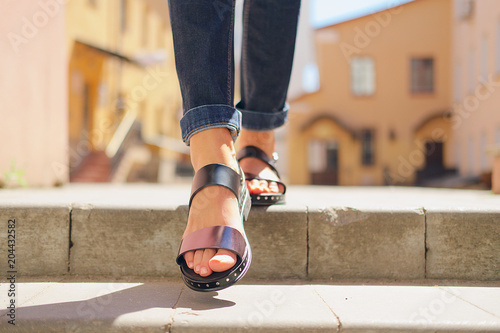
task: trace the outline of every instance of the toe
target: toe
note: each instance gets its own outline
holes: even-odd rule
[[[258,194],[262,193],[262,189],[261,191],[259,180],[255,179],[253,179],[248,183],[249,185],[249,190],[251,194]]]
[[[227,270],[231,268],[235,265],[236,261],[236,255],[234,252],[222,249],[219,249],[216,254],[217,255],[213,256],[209,263],[211,270],[215,272],[222,272]]]
[[[275,182],[270,182],[268,186],[269,193],[279,193],[279,187],[277,183]]]
[[[212,272],[209,263],[216,253],[216,249],[205,249],[203,252],[202,260],[200,264],[200,270],[198,274],[203,277],[209,276]]]
[[[184,260],[185,260],[188,267],[192,269],[193,269],[194,265],[194,251],[191,251],[184,254]]]
[[[195,273],[200,274],[201,264],[203,257],[204,250],[196,250],[194,254],[194,258],[193,263]]]

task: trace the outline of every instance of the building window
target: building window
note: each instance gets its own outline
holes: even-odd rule
[[[122,32],[126,31],[127,27],[127,0],[121,0],[120,13],[120,20],[121,30]]]
[[[483,80],[486,80],[488,75],[488,41],[486,37],[483,37],[481,43],[481,76]]]
[[[370,166],[374,164],[374,137],[373,130],[362,130],[361,134],[362,156],[362,165],[366,166]]]
[[[467,20],[471,18],[473,16],[474,12],[474,0],[461,0],[456,2],[457,17],[461,20]]]
[[[319,73],[318,68],[316,64],[312,62],[306,64],[303,69],[302,72],[302,88],[306,93],[310,93],[318,91],[320,87],[319,78]]]
[[[411,93],[430,93],[434,92],[434,58],[412,58],[411,61]]]
[[[374,62],[372,58],[368,57],[353,57],[350,62],[351,66],[351,90],[355,96],[369,96],[374,94],[375,90],[375,71]]]
[[[474,79],[475,73],[475,65],[474,56],[474,52],[472,49],[469,52],[468,65],[468,91],[469,93],[473,93],[475,85],[475,77]]]

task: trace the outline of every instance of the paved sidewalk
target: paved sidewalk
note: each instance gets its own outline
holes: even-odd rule
[[[58,282],[33,282],[17,283],[15,287],[18,294],[15,313],[15,328],[8,324],[7,309],[8,300],[7,295],[8,283],[0,284],[0,332],[219,332],[360,332],[500,332],[500,287],[491,283],[487,286],[459,286],[452,284],[439,286],[385,285],[360,285],[346,284],[342,285],[246,284],[246,280],[223,291],[207,293],[196,293],[185,287],[177,280],[143,280],[136,282],[93,282],[71,279],[65,279]]]
[[[456,210],[500,212],[500,195],[494,195],[490,191],[445,189],[413,187],[373,187],[307,186],[292,186],[288,188],[286,205],[273,206],[272,210],[287,209],[302,210],[303,208],[346,207],[362,210],[389,210],[393,211],[424,208],[428,210],[444,211]],[[40,188],[0,189],[0,207],[55,207],[66,206],[70,207],[145,208],[174,208],[187,205],[190,189],[189,184],[174,184],[170,185],[154,184],[80,184],[76,183],[59,188]]]

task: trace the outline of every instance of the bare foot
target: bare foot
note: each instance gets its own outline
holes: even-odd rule
[[[183,237],[195,231],[206,227],[222,225],[234,227],[243,233],[237,199],[231,191],[221,186],[210,186],[203,189],[194,197],[190,209],[188,221]],[[225,128],[216,128],[202,131],[192,136],[190,144],[191,148],[191,159],[195,172],[206,165],[214,163],[224,164],[239,172],[238,164],[235,157],[235,150],[230,132]],[[184,256],[187,265],[203,278],[215,272],[221,272],[232,268],[236,262],[236,256],[234,252],[222,249],[205,249],[187,252]]]
[[[271,157],[275,151],[275,137],[273,131],[261,132],[250,131],[242,129],[238,141],[238,146],[240,149],[248,146],[255,146],[263,150],[267,156]],[[273,170],[264,162],[256,158],[247,157],[241,160],[240,165],[244,172],[257,175],[260,177],[258,178],[280,181],[280,180]],[[255,179],[247,182],[250,194],[273,193],[284,193],[284,188],[276,182],[268,182],[264,180],[259,180]]]

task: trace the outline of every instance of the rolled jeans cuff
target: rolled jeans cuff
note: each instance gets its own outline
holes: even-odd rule
[[[287,120],[288,116],[288,112],[289,106],[286,102],[283,109],[279,111],[271,112],[266,112],[246,110],[239,107],[240,103],[235,106],[242,114],[242,127],[249,130],[256,131],[269,131],[277,128],[285,124]]]
[[[193,108],[187,111],[183,116],[180,121],[182,136],[183,141],[189,146],[191,137],[198,132],[208,129],[226,127],[230,132],[234,142],[237,138],[241,128],[241,113],[233,107],[226,105],[216,105],[206,105]]]

